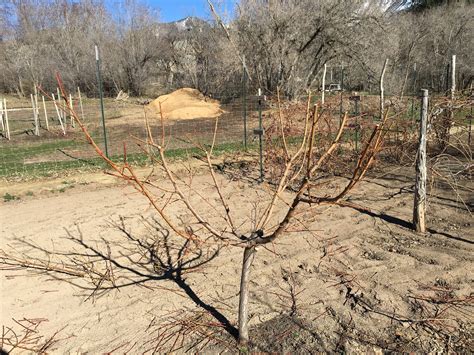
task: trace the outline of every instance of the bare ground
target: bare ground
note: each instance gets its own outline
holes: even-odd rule
[[[311,353],[318,351],[372,352],[381,350],[426,352],[443,351],[473,352],[473,258],[474,229],[472,224],[473,186],[468,180],[458,196],[441,184],[432,190],[428,210],[429,233],[418,235],[411,230],[413,171],[402,168],[389,168],[374,173],[354,191],[350,202],[370,208],[362,211],[347,207],[320,207],[298,217],[312,232],[301,232],[301,227],[296,226],[268,250],[260,249],[252,270],[251,337],[250,351]],[[227,249],[204,266],[204,273],[188,273],[180,280],[150,280],[89,297],[92,291],[79,288],[50,275],[40,275],[19,271],[0,271],[2,297],[0,323],[21,335],[23,330],[13,319],[46,319],[38,329],[42,343],[59,330],[49,350],[60,353],[77,352],[103,353],[111,351],[139,353],[164,349],[156,346],[169,321],[181,322],[204,311],[207,324],[220,324],[228,320],[227,331],[207,332],[205,342],[199,342],[203,336],[190,329],[179,351],[203,349],[208,352],[238,351],[231,334],[236,322],[241,249]],[[72,176],[67,179],[75,187],[54,193],[63,184],[58,179],[42,192],[29,197],[22,193],[40,188],[18,184],[5,188],[22,195],[21,200],[0,203],[1,248],[16,252],[21,250],[37,255],[38,250],[28,250],[17,240],[26,238],[39,246],[57,251],[79,251],[70,239],[81,234],[90,245],[100,245],[102,238],[125,248],[123,236],[115,224],[123,217],[128,230],[135,235],[150,233],[146,223],[155,214],[140,196],[127,186],[109,185],[110,181],[93,182]],[[255,204],[265,198],[264,188],[252,182],[229,179],[230,174],[219,178],[237,219],[245,221]],[[215,192],[207,183],[209,176],[198,175],[194,183],[203,185],[202,194],[211,199],[218,198]],[[185,221],[187,216],[174,206],[177,216]],[[204,213],[211,215],[214,211],[203,206]],[[163,346],[172,347],[173,340]]]

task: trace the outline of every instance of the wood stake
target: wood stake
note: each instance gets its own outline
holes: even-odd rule
[[[73,101],[72,96],[73,95],[69,94],[69,106],[70,112],[72,112],[73,108]],[[71,125],[73,129],[75,126],[75,122],[73,117],[72,114],[70,114]]]
[[[58,117],[63,133],[63,135],[66,135],[65,127],[64,127],[60,112],[60,111],[57,104],[54,94],[52,94],[52,96],[54,103],[55,107]]]
[[[62,103],[61,96],[59,88],[57,88],[57,103],[58,107],[61,107]],[[61,117],[62,121],[65,121],[65,114],[63,110],[62,109],[58,111]]]
[[[40,113],[38,102],[38,97],[36,87],[35,85],[35,92],[36,92],[34,96],[35,106],[36,110],[36,114],[39,128],[38,127],[38,131],[41,126],[40,118],[39,111]]]
[[[34,134],[37,136],[39,136],[39,129],[37,113],[35,105],[35,102],[33,94],[30,94],[32,106],[33,113],[34,127],[35,125]]]
[[[5,120],[6,136],[6,137],[9,141],[11,139],[10,134],[9,125],[8,116],[8,112],[7,107],[6,100],[4,97],[3,102],[3,104]]]
[[[414,229],[421,234],[426,232],[425,218],[426,204],[426,183],[427,177],[426,156],[427,134],[428,106],[428,102],[429,98],[428,94],[428,90],[424,89],[423,88],[421,101],[422,104],[420,116],[420,127],[419,144],[416,163],[416,180],[415,187],[414,206],[413,219]]]
[[[43,95],[42,98],[43,106],[45,118],[46,129],[49,131],[49,125],[47,111],[45,101],[45,99]]]

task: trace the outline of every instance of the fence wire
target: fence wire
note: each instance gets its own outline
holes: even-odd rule
[[[7,139],[4,127],[0,142],[0,178],[19,179],[35,176],[59,176],[62,171],[70,169],[95,169],[102,168],[103,164],[86,140],[78,125],[59,109],[51,99],[45,98],[45,104],[39,94],[36,125],[31,100],[7,98],[8,120],[11,139]],[[138,103],[132,98],[124,101],[105,99],[106,128],[108,139],[108,154],[115,160],[123,159],[125,148],[129,161],[146,165],[149,161],[147,145],[139,142],[147,140],[145,120],[146,115],[155,140],[161,143],[162,129],[160,117],[146,106]],[[244,149],[244,140],[251,147],[255,147],[259,137],[253,133],[259,128],[259,114],[258,97],[254,95],[237,95],[233,98],[227,98],[220,103],[222,113],[218,119],[216,139],[216,149],[233,151]],[[327,94],[326,99],[328,103],[325,107],[332,117],[340,117],[347,111],[350,117],[343,140],[357,150],[372,127],[380,120],[379,99],[377,95],[362,95],[359,102],[354,100],[353,94],[336,92]],[[196,146],[210,144],[213,138],[216,122],[215,118],[176,119],[170,120],[165,118],[164,123],[165,140],[167,151],[172,156],[184,156],[198,152]],[[409,143],[417,133],[417,122],[419,115],[419,99],[415,97],[398,98],[394,97],[386,97],[386,106],[398,116],[387,137],[387,147],[393,146],[392,155],[403,154],[403,142]],[[82,108],[76,95],[72,97],[74,108],[83,120],[92,136],[100,147],[104,147],[104,140],[99,99],[82,97]],[[465,108],[455,114],[455,122],[459,129],[464,143],[468,143],[472,121],[472,112]],[[274,98],[263,102],[261,107],[264,129],[275,123],[272,116],[276,111],[276,103]],[[319,102],[320,96],[313,96],[313,103]],[[5,124],[4,113],[1,124]],[[398,153],[394,147],[399,147]]]

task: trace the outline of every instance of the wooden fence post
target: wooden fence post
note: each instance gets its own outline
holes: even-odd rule
[[[414,228],[417,232],[424,233],[426,232],[425,212],[426,210],[426,185],[427,175],[426,156],[427,134],[428,106],[428,102],[429,98],[428,94],[428,90],[424,89],[423,88],[421,98],[420,128],[419,141],[416,163],[416,179],[415,188],[414,205],[413,220]]]

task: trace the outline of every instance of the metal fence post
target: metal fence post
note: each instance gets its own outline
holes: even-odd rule
[[[263,129],[262,108],[262,89],[258,89],[258,127],[260,131],[258,137],[258,141],[260,148],[260,181],[263,182]]]
[[[99,50],[97,45],[95,46],[96,64],[97,76],[100,99],[101,113],[104,140],[105,150],[106,157],[109,158],[106,127],[105,122],[104,104],[103,101],[103,91],[101,75],[100,70],[100,63]]]
[[[473,111],[473,107],[471,106],[469,118],[469,122],[468,135],[468,144],[470,148],[471,142],[471,137],[472,125]]]
[[[340,102],[340,124],[342,123],[343,117],[343,101],[344,83],[344,66],[342,66],[341,71],[341,85]]]
[[[355,100],[355,116],[356,114],[355,121],[355,150],[358,151],[359,130],[358,115],[359,117],[359,102],[360,98],[359,96],[359,100]]]
[[[415,188],[414,205],[413,220],[414,228],[417,232],[424,233],[426,230],[425,222],[426,200],[426,181],[427,177],[426,156],[427,134],[428,106],[428,102],[429,98],[428,94],[428,90],[424,89],[422,91],[420,118],[420,129],[419,144],[416,162],[416,179]]]
[[[359,107],[359,103],[361,99],[360,95],[349,96],[349,100],[354,102],[354,106],[355,124],[354,128],[355,130],[355,150],[358,151],[359,130],[359,126],[358,117],[360,113]]]
[[[260,177],[258,181],[263,182],[264,178],[263,159],[263,138],[264,130],[263,132],[262,107],[262,98],[263,100],[261,89],[258,89],[258,102],[259,124],[259,129],[254,133],[258,134],[259,138],[259,147],[260,169]]]
[[[247,150],[247,74],[245,68],[245,55],[243,58],[243,85],[242,89],[243,101],[243,113],[244,133],[244,149]]]

